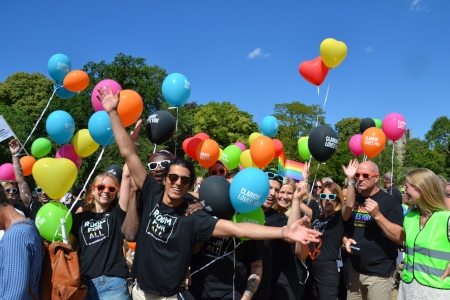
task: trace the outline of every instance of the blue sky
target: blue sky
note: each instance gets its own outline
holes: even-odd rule
[[[2,47],[0,58],[0,81],[19,71],[38,72],[48,76],[47,61],[53,54],[63,53],[71,59],[73,71],[90,62],[111,61],[119,52],[147,59],[147,64],[161,66],[168,74],[176,72],[184,74],[191,83],[191,96],[189,100],[205,104],[211,101],[228,101],[253,115],[255,122],[260,123],[264,117],[273,113],[275,104],[299,101],[308,105],[315,104],[323,105],[326,88],[330,88],[325,110],[327,123],[334,124],[345,117],[374,118],[383,119],[388,113],[397,112],[404,116],[415,137],[423,138],[437,117],[447,115],[450,60],[446,54],[450,46],[448,31],[450,27],[450,0],[348,1],[344,0],[288,1],[194,1],[90,1],[2,1],[0,8],[2,12],[0,31]],[[321,42],[329,37],[342,41],[348,46],[348,57],[336,68],[331,70],[321,88],[320,99],[317,95],[317,88],[302,78],[298,72],[299,63],[320,56],[319,47]]]

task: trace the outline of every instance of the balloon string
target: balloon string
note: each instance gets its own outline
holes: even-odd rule
[[[178,126],[178,117],[179,109],[177,106],[176,111],[176,126],[175,137],[177,132]],[[177,143],[175,140],[175,145],[174,155],[176,158]]]
[[[34,132],[36,128],[43,116],[49,106],[51,101],[55,94],[57,89],[61,88],[60,87],[56,87],[58,88],[55,88],[52,95],[48,101],[47,104],[41,114],[36,123],[31,131],[31,132],[27,138],[19,151],[19,153],[23,150],[30,137],[31,137]]]
[[[319,104],[320,100],[320,86],[317,86],[317,101]],[[319,121],[319,115],[317,115],[316,120],[315,126],[313,127],[318,127]]]
[[[329,92],[330,84],[328,84],[326,95],[324,100],[323,109],[325,112],[325,108]]]
[[[233,276],[233,300],[235,300],[235,274],[236,264],[235,251],[233,251],[233,265],[234,269]],[[236,241],[234,237],[233,236],[234,248],[235,250],[237,246],[236,245]]]
[[[318,165],[315,173],[314,176],[313,185],[312,183],[309,197],[312,197],[312,193],[314,188],[314,183],[316,182],[316,178],[318,173],[319,168],[321,164],[320,162]]]
[[[152,152],[153,155],[156,151],[157,144],[154,144],[153,154]]]
[[[392,196],[392,192],[393,188],[392,188],[394,172],[394,153],[395,145],[395,141],[393,141],[392,148],[391,166],[391,170],[390,183],[391,191],[390,189],[390,193]]]

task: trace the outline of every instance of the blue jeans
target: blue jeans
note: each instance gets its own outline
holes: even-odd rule
[[[88,287],[88,291],[85,299],[90,300],[131,300],[128,288],[127,280],[123,278],[115,277],[101,276],[94,279],[88,280],[84,280],[83,283]]]

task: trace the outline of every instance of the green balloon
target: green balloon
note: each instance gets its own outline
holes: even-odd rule
[[[33,143],[31,147],[31,152],[33,157],[34,156],[36,158],[40,158],[46,156],[50,151],[52,147],[52,145],[50,141],[48,139],[44,138],[37,138]]]
[[[257,224],[262,225],[264,225],[265,219],[264,211],[263,211],[261,207],[257,208],[257,209],[247,213],[240,213],[236,212],[232,219],[233,223],[240,223],[245,222]],[[249,240],[248,238],[242,238],[240,239],[244,241]]]
[[[372,118],[374,121],[377,128],[382,129],[382,122],[381,120],[376,118]]]
[[[311,155],[310,151],[309,150],[308,143],[309,137],[304,139],[303,139],[299,142],[298,147],[298,151],[301,158],[305,160],[309,160]]]
[[[57,202],[50,202],[45,204],[38,210],[35,221],[36,226],[40,234],[45,240],[52,241],[62,241],[63,237],[61,231],[61,218],[65,218],[68,212],[68,208],[64,204]],[[65,221],[65,227],[66,235],[68,238],[72,225],[72,216],[70,213]]]
[[[220,161],[224,163],[230,171],[238,167],[240,162],[240,157],[242,153],[242,152],[241,148],[235,145],[229,145],[224,149],[220,158]]]

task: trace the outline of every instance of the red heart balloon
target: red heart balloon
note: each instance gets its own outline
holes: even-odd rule
[[[311,83],[318,86],[322,84],[326,77],[329,69],[323,62],[321,56],[318,56],[318,57],[312,60],[302,62],[299,67],[299,71],[301,76],[306,80]]]

